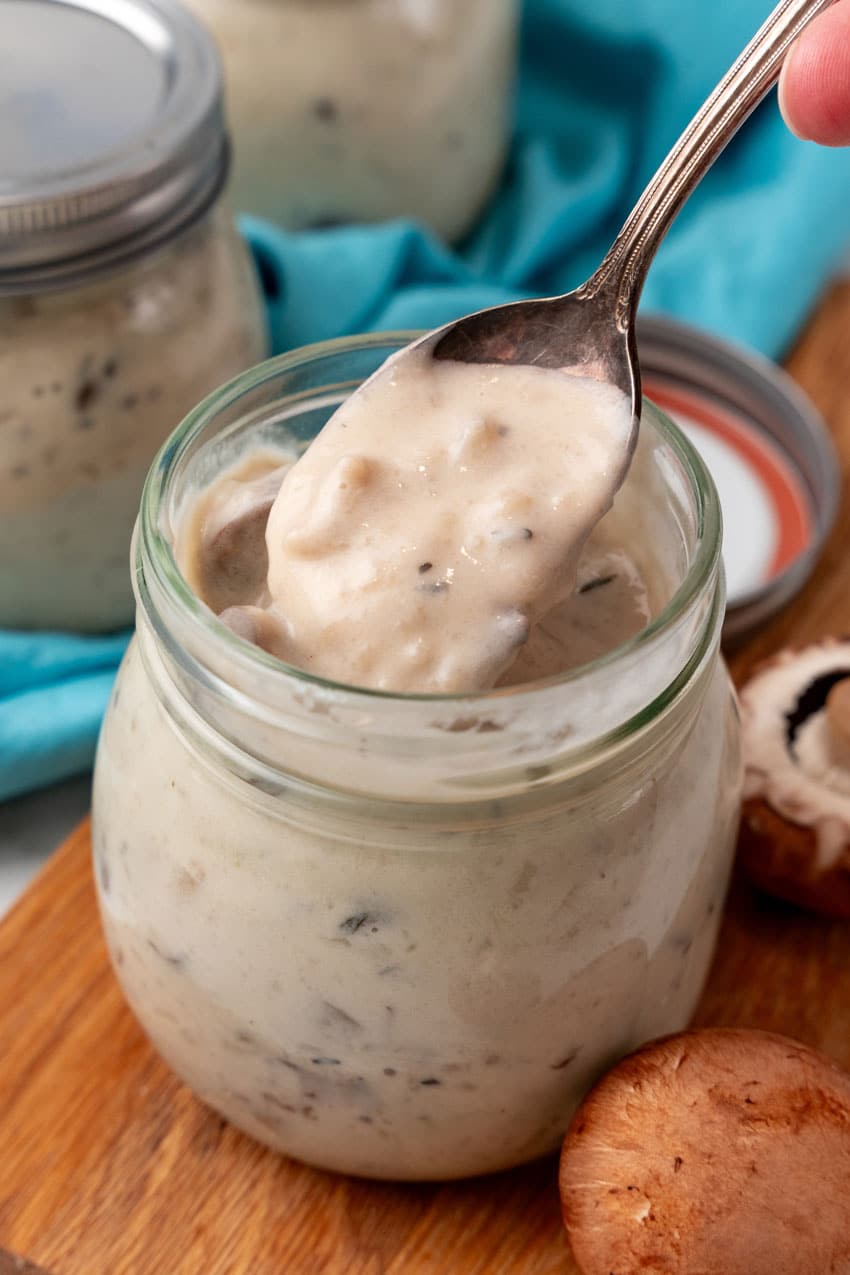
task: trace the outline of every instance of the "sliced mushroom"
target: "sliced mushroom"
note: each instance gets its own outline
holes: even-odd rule
[[[251,481],[229,483],[220,493],[221,497],[205,516],[196,548],[195,571],[199,591],[209,606],[217,613],[237,604],[258,601],[265,593],[268,562],[265,534],[270,511],[288,466],[282,466]]]
[[[850,1076],[826,1057],[788,1038],[755,1030],[718,1028],[680,1034],[648,1045],[619,1064],[594,1088],[574,1118],[564,1144],[560,1168],[560,1189],[564,1221],[576,1261],[583,1275],[848,1275],[850,1266]]]
[[[285,627],[275,613],[253,606],[238,606],[225,609],[218,618],[239,637],[284,661],[289,660],[289,645]]]

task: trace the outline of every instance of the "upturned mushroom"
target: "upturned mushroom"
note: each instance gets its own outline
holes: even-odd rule
[[[738,855],[746,872],[758,887],[802,906],[834,916],[850,917],[850,640],[828,639],[798,651],[785,651],[761,667],[741,693],[744,759],[746,768],[745,795]]]

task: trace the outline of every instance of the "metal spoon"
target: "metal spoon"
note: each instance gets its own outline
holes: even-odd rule
[[[576,290],[559,297],[506,304],[477,312],[428,334],[417,346],[433,343],[433,357],[463,362],[530,365],[567,370],[616,385],[631,399],[633,419],[632,448],[636,440],[641,407],[641,378],[635,338],[635,315],[644,280],[656,250],[681,207],[742,124],[777,81],[788,48],[812,18],[830,6],[833,0],[782,0],[702,106],[653,176],[596,272]]]

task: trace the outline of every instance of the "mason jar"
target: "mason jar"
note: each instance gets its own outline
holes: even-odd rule
[[[457,239],[471,226],[497,181],[505,155],[510,128],[519,0],[286,0],[188,0],[217,37],[225,67],[229,108],[236,138],[235,189],[238,207],[295,228],[405,216],[420,219],[448,240]]]
[[[221,197],[228,161],[219,66],[213,43],[199,24],[170,0],[125,0],[110,17],[96,0],[52,4],[7,0],[0,8],[0,43],[7,58],[0,93],[5,119],[0,131],[0,627],[106,630],[128,623],[134,611],[128,566],[130,536],[145,475],[158,446],[191,407],[224,379],[267,354],[265,320],[252,262]]]
[[[254,444],[303,448],[342,400],[405,339],[379,335],[314,346],[273,360],[229,383],[191,413],[160,453],[147,481],[133,550],[138,632],[118,677],[100,741],[94,785],[94,855],[101,912],[112,961],[126,997],[157,1050],[201,1099],[258,1140],[314,1166],[377,1178],[446,1179],[500,1170],[554,1150],[586,1088],[617,1058],[651,1037],[685,1027],[698,1001],[715,943],[736,831],[741,781],[736,707],[718,645],[724,602],[718,497],[700,458],[674,425],[646,401],[636,461],[611,514],[613,534],[668,585],[653,621],[636,636],[593,662],[542,682],[456,696],[399,695],[335,684],[283,664],[233,635],[192,593],[176,565],[175,540],[187,502]]]

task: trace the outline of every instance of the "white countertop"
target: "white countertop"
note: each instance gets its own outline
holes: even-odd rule
[[[49,856],[87,812],[90,804],[90,774],[40,791],[0,804],[0,916],[6,912]]]

